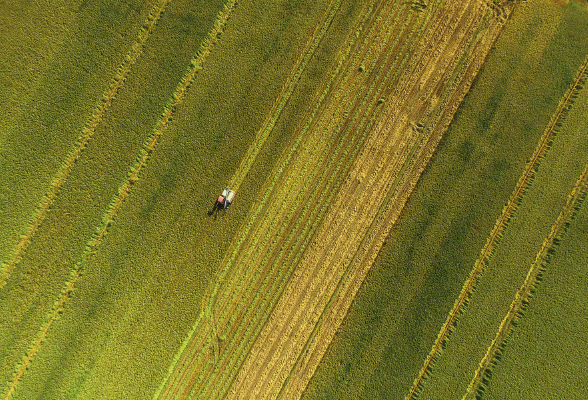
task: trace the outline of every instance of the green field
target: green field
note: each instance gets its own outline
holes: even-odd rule
[[[543,2],[531,2],[516,9],[446,135],[373,266],[332,344],[305,393],[304,398],[402,398],[406,396],[459,292],[502,208],[512,191],[558,103],[588,52],[586,29],[588,14],[571,6],[563,8]],[[524,256],[522,250],[527,250],[531,261],[559,211],[552,202],[564,201],[583,166],[581,161],[586,149],[577,143],[583,137],[577,134],[573,140],[557,137],[555,142],[569,147],[559,149],[559,166],[544,167],[546,160],[542,161],[540,172],[546,167],[545,179],[556,187],[529,201],[534,204],[551,204],[534,210],[538,217],[524,218],[530,226],[509,227],[509,232],[521,240],[534,233],[539,241],[535,247],[510,245],[512,261]],[[455,366],[446,373],[460,374],[465,372],[466,387],[475,371]],[[511,287],[510,294],[490,297],[510,303],[523,280]],[[462,397],[450,391],[431,390],[430,395],[442,398]],[[529,263],[520,265],[518,278],[524,279]],[[533,183],[532,188],[547,190],[546,182]],[[455,375],[445,380],[448,385],[458,384],[459,380]],[[431,375],[435,379],[441,368],[435,363]],[[494,335],[493,331],[477,327],[481,334]],[[547,232],[537,230],[542,217]],[[466,354],[472,347],[469,341],[462,349]],[[506,271],[516,273],[508,269],[499,274],[501,284]],[[480,357],[469,360],[476,367]],[[461,363],[469,359],[463,357],[455,360]],[[452,335],[448,340],[448,348],[454,340]],[[425,380],[425,394],[430,386]],[[529,211],[516,211],[527,216]],[[550,24],[539,24],[550,19]],[[459,323],[456,335],[462,329]]]
[[[477,368],[551,227],[570,220],[557,217],[587,161],[586,116],[587,92],[576,82],[573,101],[561,100],[588,54],[588,5],[537,0],[519,3],[466,0],[461,4],[440,0],[422,1],[284,0],[160,0],[119,3],[92,0],[46,4],[4,4],[0,5],[0,313],[0,397],[4,399],[325,398],[397,398],[407,396],[497,219],[526,167],[538,167],[511,211],[470,299],[417,389],[420,396],[452,398],[465,392]],[[564,280],[548,281],[553,266],[582,272],[570,258],[584,249],[572,246],[584,233],[582,208],[538,283],[537,292],[514,329],[506,329],[499,362],[485,378],[479,394],[499,399],[512,390],[501,374],[510,375],[522,360],[530,360],[528,340],[553,340],[558,334],[543,317],[552,310],[540,290],[563,296]],[[226,185],[238,192],[231,210],[213,210],[214,200]],[[553,118],[558,122],[548,149],[532,160],[547,127]],[[580,384],[578,380],[550,380],[552,387],[571,392]],[[544,327],[545,335],[531,337],[535,325]],[[564,365],[570,376],[579,364]],[[565,295],[582,296],[579,286]],[[566,318],[570,330],[579,322]]]
[[[492,370],[491,378],[484,395],[485,399],[503,399],[514,393],[521,399],[533,399],[537,398],[552,399],[564,398],[569,399],[580,399],[584,397],[581,388],[585,387],[586,355],[588,341],[585,322],[588,317],[585,301],[588,284],[586,280],[586,228],[588,224],[588,209],[584,203],[575,219],[571,221],[569,228],[547,266],[542,279],[537,285],[535,292],[507,343],[499,363]]]

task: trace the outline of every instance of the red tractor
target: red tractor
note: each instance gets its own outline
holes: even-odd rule
[[[230,188],[225,188],[221,195],[218,198],[216,204],[216,208],[219,209],[228,209],[233,200],[235,195],[235,191],[228,189]]]

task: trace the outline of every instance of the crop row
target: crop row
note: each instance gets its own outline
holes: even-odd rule
[[[518,182],[512,194],[504,208],[488,238],[486,244],[463,286],[462,290],[440,331],[434,345],[426,360],[409,393],[408,398],[417,395],[423,380],[431,371],[436,359],[444,347],[446,342],[458,323],[459,316],[463,314],[474,291],[477,283],[501,238],[504,231],[517,207],[521,202],[523,197],[532,181],[541,161],[553,142],[553,137],[562,123],[562,119],[581,86],[586,69],[587,64],[584,63],[572,84],[561,100],[560,105],[543,134],[532,156]]]
[[[519,289],[493,340],[478,367],[463,399],[469,399],[478,398],[482,396],[490,379],[492,367],[500,357],[505,348],[508,339],[518,320],[528,305],[536,286],[547,266],[557,246],[562,239],[571,220],[575,215],[586,196],[588,188],[588,163],[568,197],[567,201],[552,228],[550,233],[545,239],[535,259],[528,272],[523,284]]]
[[[108,91],[104,93],[100,104],[83,130],[73,150],[62,164],[61,169],[52,181],[49,191],[42,200],[25,234],[20,239],[10,261],[2,267],[2,275],[0,279],[0,289],[4,286],[12,271],[22,256],[44,219],[60,189],[68,177],[73,167],[88,143],[119,90],[124,84],[125,80],[136,61],[142,53],[146,42],[170,0],[162,0],[151,10],[147,19],[140,30],[138,37],[125,57],[125,61],[119,68]]]
[[[5,397],[6,399],[10,398],[18,382],[26,370],[28,365],[40,346],[51,326],[62,312],[65,303],[71,295],[76,282],[83,272],[85,265],[94,252],[110,226],[116,213],[129,194],[133,184],[139,179],[139,175],[156,145],[159,138],[163,133],[175,109],[184,97],[185,92],[197,72],[202,69],[202,65],[214,44],[219,40],[232,10],[236,3],[230,0],[219,14],[212,29],[191,62],[191,66],[178,85],[170,102],[165,108],[156,130],[153,131],[147,140],[141,153],[132,167],[126,180],[119,188],[117,196],[112,201],[93,237],[89,240],[81,260],[71,272],[70,280],[66,283],[59,299],[55,303],[50,318],[42,328],[36,341],[28,351],[26,357],[20,365]]]

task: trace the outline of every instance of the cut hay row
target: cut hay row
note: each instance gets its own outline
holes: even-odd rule
[[[51,182],[51,186],[48,193],[43,198],[25,234],[20,239],[10,261],[3,266],[0,281],[0,289],[5,285],[11,273],[22,257],[36,232],[46,216],[61,187],[67,179],[72,169],[88,143],[119,90],[124,84],[125,80],[134,64],[143,51],[146,42],[166,7],[171,0],[160,0],[150,12],[147,20],[143,25],[136,40],[129,51],[114,77],[112,85],[107,92],[103,94],[101,103],[95,111],[78,139],[74,149],[62,164],[62,168],[57,175]]]
[[[265,293],[265,290],[259,290],[254,288],[258,287],[256,285],[252,285],[253,289],[249,289],[249,291],[254,290],[254,292],[260,292]],[[328,202],[328,199],[323,198],[325,197],[323,194],[322,199],[319,195],[318,199],[320,199],[320,202],[318,203],[324,203]],[[218,307],[222,310],[229,310],[226,312],[231,312],[229,311],[233,308],[229,307]],[[268,235],[267,230],[263,230],[262,228],[261,232],[263,232],[263,235]],[[238,294],[234,294],[233,297],[236,298],[241,298]],[[234,278],[235,281],[239,281],[239,276],[238,276]],[[222,367],[224,368],[219,368],[220,370],[225,371],[226,371],[226,368]],[[214,314],[214,319],[218,318],[218,315]],[[198,348],[200,347],[195,345],[191,348]],[[190,363],[184,363],[183,361],[183,365],[190,365]],[[246,341],[244,340],[239,341],[242,343],[246,343]],[[269,215],[273,215],[277,214],[277,212],[275,213],[273,212]],[[264,272],[260,275],[265,275],[266,272],[265,271],[261,271]],[[257,309],[254,305],[250,308]],[[197,393],[201,393],[200,389],[198,389]],[[258,237],[257,235],[253,235],[253,237],[257,238]],[[184,357],[183,360],[186,360],[187,358],[188,357]],[[358,66],[360,65],[356,64],[357,67],[360,67]],[[298,190],[295,190],[295,192],[298,192]],[[249,246],[251,246],[251,243],[249,243]],[[208,312],[208,314],[213,314],[209,312]],[[204,337],[202,340],[203,343],[204,339]],[[245,322],[244,324],[247,326],[247,325]],[[232,254],[236,254],[238,253],[234,253]],[[272,234],[274,233],[272,232],[271,232]],[[234,352],[230,353],[233,354],[233,353]]]
[[[313,277],[315,286],[320,291],[305,297],[304,301],[314,302],[314,299],[323,296],[323,304],[315,308],[320,310],[335,303],[338,305],[328,311],[328,318],[323,318],[324,314],[319,319],[319,324],[315,325],[318,314],[309,307],[300,307],[296,313],[288,315],[283,318],[283,322],[299,319],[299,323],[294,326],[294,322],[288,322],[290,330],[294,336],[303,336],[300,330],[308,331],[312,330],[307,343],[296,351],[280,356],[280,360],[286,360],[287,367],[280,365],[283,371],[292,368],[289,373],[286,384],[281,390],[281,395],[285,398],[295,398],[299,396],[313,373],[344,315],[367,270],[371,264],[369,258],[373,259],[387,233],[384,233],[378,237],[372,233],[367,234],[365,241],[356,248],[362,253],[369,247],[373,246],[370,256],[366,258],[363,271],[359,268],[353,270],[354,279],[345,282],[346,288],[340,292],[340,283],[348,277],[346,271],[340,276],[342,280],[328,280],[325,276],[336,275],[342,269],[337,270],[337,266],[342,265],[344,270],[351,264],[351,259],[355,251],[341,248],[329,253],[327,257],[314,261],[318,264],[327,264],[332,268],[323,274],[318,273]],[[370,209],[362,206],[365,202],[365,198],[359,197],[352,211],[348,209],[346,215],[344,210],[339,218],[339,222],[334,224],[339,231],[349,219],[353,220],[353,214],[357,209],[359,213],[365,214],[370,212],[377,215],[379,207],[375,205]],[[416,165],[413,171],[416,176],[414,180],[409,179],[401,191],[406,197],[400,196],[389,209],[399,212],[418,177],[418,170],[423,166],[408,160],[404,165]],[[377,160],[379,155],[383,155],[381,164],[394,166],[394,157],[385,158],[386,154],[394,153],[391,149],[398,148],[399,142],[387,148],[382,145],[381,152],[374,155]],[[296,287],[306,287],[304,282],[309,280],[307,276],[303,276],[299,281],[293,281],[290,287],[293,294],[297,291]],[[372,174],[372,178],[380,176],[390,176],[392,169],[377,171],[380,164]],[[333,294],[330,298],[321,291],[323,286],[336,285],[335,289],[330,288]],[[383,186],[376,186],[370,190],[365,191],[369,193],[386,193],[386,190],[382,190]],[[380,228],[389,227],[389,220],[385,220],[379,216],[378,221]],[[291,357],[290,353],[295,353],[299,355],[295,365]],[[344,196],[340,196],[346,204],[355,202]],[[352,231],[344,231],[342,236],[351,237]],[[328,232],[332,232],[335,228],[331,226],[331,230],[326,228],[324,234],[328,237]],[[332,246],[337,242],[335,238],[331,244],[325,244],[326,249]],[[284,343],[291,339],[287,339],[281,342],[286,346],[295,347],[290,343]],[[263,348],[265,340],[259,340],[259,349]],[[340,253],[347,253],[349,257],[339,257]],[[404,156],[412,154],[415,152],[407,152]],[[283,337],[283,332],[276,337]],[[251,356],[251,361],[257,358]],[[422,158],[426,163],[427,157]],[[470,81],[464,85],[469,86]],[[386,188],[392,192],[391,187]],[[306,326],[306,320],[310,320]],[[474,79],[472,74],[469,78]],[[490,48],[488,44],[486,51]],[[359,222],[355,220],[355,225]],[[296,300],[291,302],[296,304]],[[286,299],[287,295],[282,296]],[[292,375],[296,378],[291,379]],[[280,379],[284,379],[283,375]]]
[[[406,399],[415,398],[422,389],[424,379],[430,375],[433,365],[441,353],[446,342],[458,323],[459,318],[464,312],[486,265],[490,260],[514,212],[520,203],[534,177],[540,163],[550,148],[553,138],[570,108],[570,104],[576,96],[581,87],[586,74],[588,63],[588,58],[580,68],[574,80],[562,98],[558,108],[542,135],[538,144],[523,173],[519,179],[515,188],[491,232],[481,253],[467,279],[464,283],[463,287],[438,335],[436,340],[409,392]]]
[[[588,188],[588,163],[569,195],[566,203],[555,222],[550,233],[546,238],[527,274],[524,282],[516,294],[515,298],[511,304],[509,310],[502,321],[496,335],[479,365],[463,399],[476,399],[482,396],[489,381],[492,368],[500,357],[515,326],[522,313],[527,307],[541,275],[545,270],[557,245],[562,239],[571,220],[575,215],[586,195]]]
[[[163,133],[171,117],[178,105],[182,100],[187,89],[194,77],[203,67],[203,63],[214,45],[219,41],[232,11],[237,3],[233,0],[228,0],[215,21],[212,29],[191,62],[191,66],[178,85],[170,102],[165,108],[156,130],[151,133],[145,144],[143,151],[130,171],[127,180],[120,186],[117,197],[113,200],[102,220],[102,224],[97,228],[94,237],[88,242],[82,259],[71,272],[70,280],[66,284],[61,296],[55,303],[53,311],[47,323],[41,328],[38,338],[28,351],[25,358],[17,370],[13,380],[9,387],[4,399],[9,399],[36,352],[37,352],[53,323],[63,313],[63,307],[73,291],[76,282],[83,272],[86,264],[94,252],[110,226],[116,213],[130,193],[133,184],[139,179],[139,175],[156,146],[158,139]]]

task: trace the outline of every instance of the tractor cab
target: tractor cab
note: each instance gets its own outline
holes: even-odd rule
[[[225,188],[222,193],[218,198],[216,204],[217,209],[228,209],[228,208],[232,202],[235,195],[235,192],[229,189],[230,188]]]

